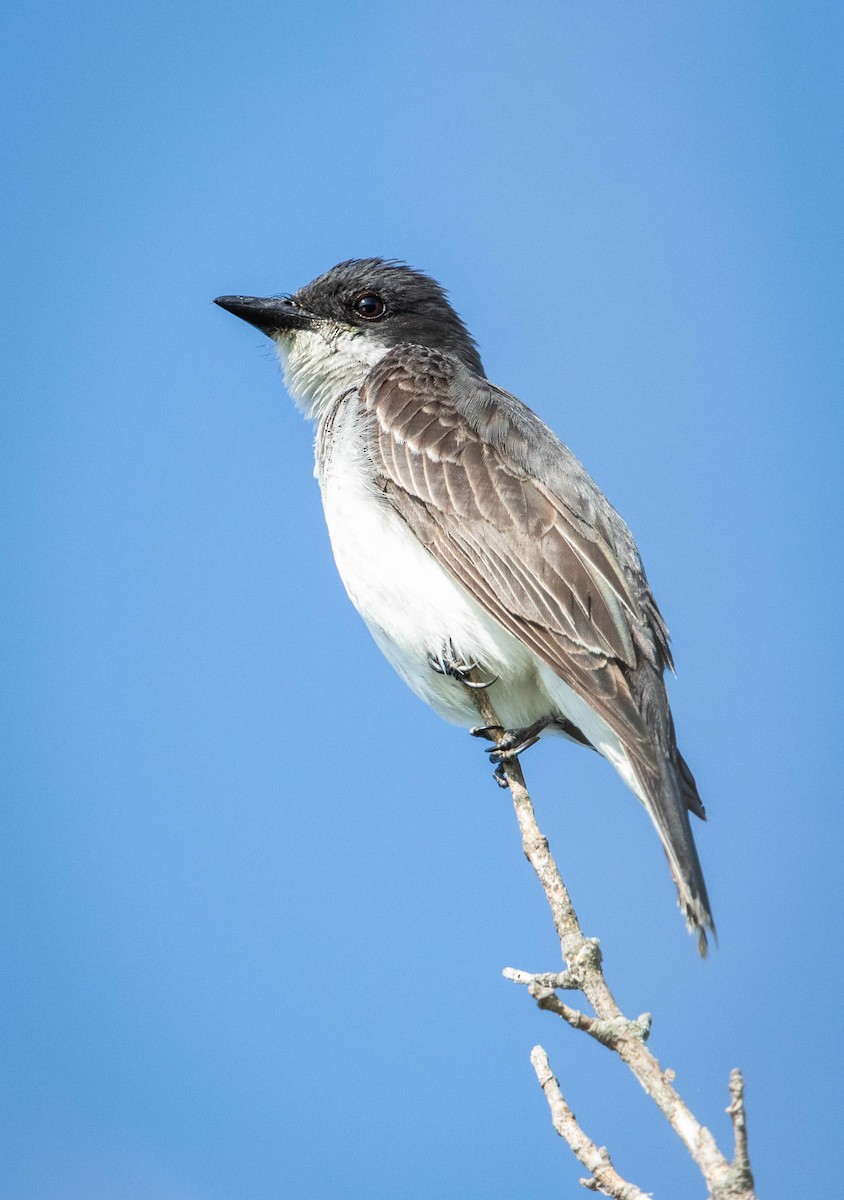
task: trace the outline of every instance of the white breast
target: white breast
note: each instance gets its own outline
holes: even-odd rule
[[[427,654],[440,655],[449,641],[464,661],[475,661],[502,681],[495,693],[512,697],[501,717],[510,725],[527,725],[544,712],[536,661],[532,653],[489,616],[460,585],[445,572],[376,489],[362,446],[355,400],[338,409],[319,474],[325,514],[337,567],[348,593],[384,654],[412,689],[448,719],[467,726],[478,723],[478,714],[460,685],[430,669]]]

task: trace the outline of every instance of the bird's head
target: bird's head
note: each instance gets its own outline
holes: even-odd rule
[[[220,296],[215,303],[253,325],[273,339],[285,369],[285,381],[295,400],[310,415],[318,415],[341,392],[360,385],[367,372],[395,346],[405,343],[423,345],[454,356],[475,373],[483,376],[483,367],[473,339],[449,301],[443,288],[428,276],[404,264],[376,258],[344,261],[291,295],[269,298],[242,296]]]

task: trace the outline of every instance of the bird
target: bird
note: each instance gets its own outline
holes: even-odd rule
[[[643,805],[661,840],[678,894],[679,907],[703,957],[715,926],[689,816],[706,817],[693,775],[679,750],[664,682],[665,669],[674,670],[668,634],[630,530],[573,453],[524,402],[488,381],[476,343],[439,282],[397,259],[365,258],[343,261],[293,293],[266,298],[230,294],[214,302],[272,338],[292,400],[315,427],[315,468],[334,557],[345,589],[382,652],[405,682],[443,718],[493,739],[492,731],[476,728],[477,710],[465,683],[486,688],[505,731],[489,754],[499,767],[546,735],[559,735],[603,755]]]

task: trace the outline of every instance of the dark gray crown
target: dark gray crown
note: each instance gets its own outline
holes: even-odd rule
[[[379,258],[343,261],[296,292],[293,298],[306,311],[354,325],[389,346],[408,343],[428,346],[457,357],[471,370],[481,376],[485,374],[476,345],[463,322],[451,305],[445,291],[435,280],[403,263]],[[354,301],[364,293],[374,293],[384,301],[385,314],[375,320],[368,320],[356,313],[353,307]]]

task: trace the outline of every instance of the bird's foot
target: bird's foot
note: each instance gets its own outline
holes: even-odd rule
[[[450,639],[438,656],[428,651],[427,658],[428,664],[436,673],[453,678],[467,687],[474,689],[486,689],[496,682],[498,677],[494,676],[488,680],[475,681],[469,678],[473,671],[479,668],[479,664],[472,660],[463,660],[458,655],[453,644]]]
[[[497,741],[496,745],[487,751],[491,761],[500,765],[515,758],[538,741],[542,732],[549,724],[553,723],[554,717],[546,716],[526,727],[506,731],[499,741],[492,735],[489,740]],[[478,732],[477,736],[489,736],[496,727],[492,726]]]
[[[503,763],[499,763],[493,772],[493,778],[498,786],[505,789],[509,787],[509,783],[506,776]]]

